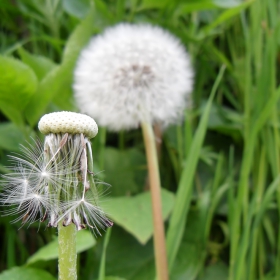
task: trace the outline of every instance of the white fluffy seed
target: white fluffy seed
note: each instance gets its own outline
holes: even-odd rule
[[[193,86],[193,78],[194,74],[191,64],[191,60],[184,47],[178,39],[167,31],[159,27],[146,24],[134,24],[122,23],[106,29],[103,33],[93,37],[89,43],[81,53],[74,72],[74,82],[73,86],[75,98],[80,111],[89,115],[95,119],[99,125],[104,126],[113,131],[136,128],[144,121],[161,124],[165,127],[180,122],[184,117],[184,109],[191,106],[191,94]]]
[[[61,112],[56,112],[47,114],[42,117],[39,122],[38,125],[39,130],[44,134],[55,133],[63,133],[78,134],[83,133],[86,137],[91,138],[95,137],[98,132],[98,127],[95,121],[90,117],[86,115],[72,112],[63,111]]]

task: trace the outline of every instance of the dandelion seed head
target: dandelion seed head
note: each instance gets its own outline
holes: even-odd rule
[[[41,119],[39,125],[40,130],[46,134],[44,144],[36,141],[34,146],[30,145],[26,147],[22,147],[23,154],[22,158],[16,155],[10,156],[10,160],[14,167],[12,168],[13,172],[2,176],[2,183],[4,191],[0,195],[0,203],[15,207],[9,208],[3,213],[6,215],[18,215],[14,222],[22,220],[22,224],[30,224],[38,220],[41,222],[48,220],[48,226],[57,227],[58,223],[62,222],[65,227],[74,223],[78,231],[88,226],[100,234],[97,225],[104,229],[112,224],[105,215],[98,205],[98,193],[90,170],[93,166],[91,144],[89,138],[94,137],[97,132],[97,125],[93,119],[85,115],[68,112],[61,112],[44,115]],[[87,197],[90,192],[95,194],[91,201],[92,205],[88,207]],[[75,206],[71,201],[76,201]]]
[[[86,115],[72,112],[61,111],[63,112],[56,112],[44,115],[40,120],[38,126],[39,130],[44,134],[55,133],[53,134],[62,133],[78,134],[82,133],[89,138],[92,138],[96,136],[98,132],[98,127],[95,121],[90,117]]]
[[[120,24],[114,27],[106,29],[104,33],[94,37],[80,55],[74,74],[74,90],[76,101],[81,111],[95,118],[101,126],[105,126],[114,131],[134,128],[138,126],[140,122],[147,119],[153,123],[158,122],[164,125],[175,123],[182,118],[185,107],[190,105],[190,95],[193,84],[193,72],[189,57],[179,40],[173,35],[159,27],[149,25]]]

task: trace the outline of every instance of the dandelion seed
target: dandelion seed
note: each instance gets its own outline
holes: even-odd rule
[[[87,172],[93,167],[91,152],[91,144],[89,140],[97,134],[98,129],[94,120],[88,116],[76,113],[68,112],[59,112],[45,115],[41,119],[38,126],[40,131],[46,135],[45,140],[43,145],[35,141],[35,146],[23,147],[24,156],[21,158],[17,156],[10,156],[10,160],[15,166],[12,173],[2,176],[2,184],[5,186],[0,198],[0,202],[6,205],[17,206],[4,212],[7,215],[18,214],[16,221],[22,220],[22,224],[48,220],[48,226],[56,227],[61,220],[64,226],[74,223],[79,231],[87,226],[93,229],[96,233],[100,234],[99,228],[104,229],[112,225],[112,223],[106,216],[99,206],[98,197],[98,192],[91,172]],[[89,193],[95,194],[89,199]],[[82,202],[77,204],[79,198]]]

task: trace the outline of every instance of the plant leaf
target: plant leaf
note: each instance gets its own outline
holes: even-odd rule
[[[7,117],[14,122],[20,125],[23,121],[20,119],[22,115],[21,114],[28,103],[30,99],[37,89],[38,83],[36,76],[32,69],[29,66],[18,60],[13,58],[0,55],[0,71],[1,75],[0,84],[0,108]]]
[[[40,249],[33,255],[27,260],[27,264],[29,265],[34,263],[38,261],[47,261],[58,258],[58,240],[56,237],[54,240]],[[76,246],[77,250],[77,254],[87,250],[92,247],[96,244],[96,242],[92,235],[89,231],[85,230],[82,230],[77,232],[77,242]]]
[[[121,228],[116,225],[112,227],[112,235],[111,235],[106,254],[106,271],[107,275],[117,275],[124,278],[128,280],[133,280],[154,279],[155,269],[154,269],[153,246],[152,241],[149,241],[146,245],[142,245],[130,234],[125,231]],[[97,260],[101,260],[101,255],[99,255],[97,250]],[[138,277],[143,276],[142,279]],[[98,252],[101,254],[101,251]]]
[[[144,179],[146,175],[146,170],[142,169],[141,171],[140,167],[145,165],[145,156],[136,149],[128,149],[124,151],[121,151],[114,148],[106,148],[104,155],[104,169],[106,170],[105,175],[105,180],[113,186],[110,190],[110,194],[113,196],[123,196],[128,194],[135,193],[139,190],[139,186],[143,187],[145,183]]]
[[[127,231],[131,233],[141,244],[146,244],[148,240],[152,237],[153,233],[152,211],[151,204],[151,197],[149,191],[132,197],[119,197],[111,198],[106,201],[102,202],[102,206],[106,213],[112,218],[114,222],[122,227]],[[174,195],[166,190],[162,189],[161,193],[162,197],[162,205],[163,217],[165,221],[171,212],[173,206],[174,200]]]
[[[51,71],[56,65],[54,62],[46,57],[38,55],[35,55],[28,52],[22,48],[21,47],[18,51],[21,58],[23,62],[32,68],[37,77],[39,81],[43,79],[47,73]]]
[[[228,267],[222,262],[218,262],[214,264],[206,267],[205,271],[201,277],[199,277],[199,280],[211,280],[224,279],[228,279],[229,271]]]
[[[41,269],[26,267],[15,267],[11,269],[3,271],[0,275],[0,279],[3,280],[51,280],[55,280],[56,278],[54,277],[49,273]]]
[[[25,136],[14,123],[10,122],[5,122],[7,123],[1,123],[0,126],[0,136],[1,134],[0,141],[0,148],[11,151],[19,152],[20,151],[20,147],[19,143],[24,143],[25,139]]]

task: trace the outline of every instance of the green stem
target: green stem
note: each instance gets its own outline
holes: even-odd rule
[[[153,221],[154,229],[154,246],[156,266],[156,274],[158,280],[168,280],[168,273],[167,258],[165,241],[164,224],[162,214],[161,198],[160,185],[160,180],[158,163],[154,133],[151,124],[148,122],[143,122],[141,123],[144,140],[146,152],[147,161],[149,173],[149,181],[152,200]]]
[[[105,238],[103,245],[101,261],[100,266],[98,280],[104,280],[106,276],[106,253],[107,247],[109,243],[111,232],[112,228],[108,228],[106,233]]]
[[[66,227],[63,226],[61,221],[58,226],[58,241],[59,249],[58,247],[59,253],[59,280],[76,280],[77,278],[77,271],[76,267],[77,263],[76,242],[76,229],[74,225],[72,224]]]

